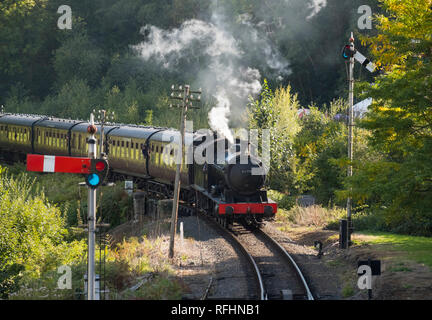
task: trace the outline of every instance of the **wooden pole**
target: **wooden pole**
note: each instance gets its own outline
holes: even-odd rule
[[[188,99],[190,87],[187,85],[185,85],[184,90],[180,129],[181,135],[181,139],[179,148],[178,152],[180,153],[180,160],[177,164],[175,180],[174,192],[174,196],[172,210],[170,236],[169,253],[169,257],[171,260],[174,256],[174,242],[176,231],[178,212],[179,200],[180,188],[181,186],[180,175],[182,167],[184,146],[186,117],[188,103]],[[176,159],[178,160],[178,156]]]

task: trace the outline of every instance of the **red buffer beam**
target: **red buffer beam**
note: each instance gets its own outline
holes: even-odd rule
[[[69,157],[59,156],[40,155],[31,154],[27,154],[27,171],[46,172],[56,172],[71,173],[90,174],[91,160],[90,158]]]

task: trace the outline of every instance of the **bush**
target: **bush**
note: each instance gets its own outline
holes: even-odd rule
[[[21,278],[39,278],[43,273],[50,272],[60,265],[71,264],[82,256],[86,247],[84,241],[64,242],[69,232],[65,227],[65,222],[60,210],[48,202],[43,193],[36,195],[32,195],[33,181],[24,175],[13,178],[8,176],[6,170],[0,167],[0,289],[1,298],[6,298],[16,289]]]
[[[319,205],[313,205],[307,207],[295,206],[288,211],[286,211],[280,215],[279,220],[286,223],[293,224],[300,226],[314,227],[318,227],[325,228],[333,224],[340,219],[346,215],[345,210],[341,208],[336,207],[332,208],[325,208]]]
[[[149,299],[178,299],[181,297],[182,289],[178,282],[171,278],[172,272],[168,259],[162,252],[161,246],[163,242],[159,239],[155,241],[146,240],[146,237],[140,239],[133,237],[120,243],[113,249],[109,251],[107,267],[107,284],[114,298],[119,299],[130,299],[134,298]],[[142,279],[146,284],[139,287],[137,291],[127,289],[136,284],[137,280]]]
[[[268,193],[268,198],[269,198],[277,203],[279,209],[283,209],[288,210],[295,206],[296,202],[296,198],[297,197],[286,194],[281,193],[275,190],[269,190]]]

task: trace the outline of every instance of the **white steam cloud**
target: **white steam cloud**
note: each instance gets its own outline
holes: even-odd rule
[[[233,138],[229,126],[229,121],[240,124],[240,116],[243,112],[250,96],[256,97],[261,90],[261,75],[258,68],[262,68],[280,79],[290,73],[288,61],[281,56],[264,33],[260,32],[250,21],[250,16],[246,15],[239,16],[237,24],[228,26],[224,21],[223,15],[219,13],[214,13],[209,22],[195,19],[186,21],[178,28],[170,30],[163,30],[157,27],[148,25],[141,29],[147,40],[133,47],[145,61],[153,61],[168,69],[184,68],[185,64],[193,68],[199,63],[206,66],[197,73],[197,81],[202,88],[213,94],[217,101],[216,105],[208,114],[210,127],[233,142]],[[257,57],[253,66],[249,66],[251,52]]]
[[[327,6],[327,0],[311,0],[311,2],[308,7],[310,8],[308,9],[312,9],[312,11],[309,16],[306,17],[306,21],[310,19],[320,12],[321,10]]]

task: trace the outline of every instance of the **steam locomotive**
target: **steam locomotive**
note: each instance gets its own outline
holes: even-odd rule
[[[267,193],[263,188],[266,174],[252,174],[252,170],[262,168],[262,162],[248,153],[241,153],[240,139],[230,143],[227,139],[195,132],[185,134],[185,149],[194,154],[198,147],[207,158],[208,152],[214,152],[214,161],[203,160],[199,163],[194,159],[183,164],[180,176],[181,185],[180,201],[215,217],[223,224],[229,224],[236,220],[242,220],[251,223],[259,223],[274,216],[278,205],[267,197]],[[177,130],[166,128],[119,124],[105,124],[104,129],[103,150],[110,162],[109,180],[130,179],[151,198],[171,198],[173,194],[176,168],[175,160],[178,155],[178,144],[172,143],[179,134]],[[25,161],[27,153],[63,156],[88,157],[87,129],[90,124],[86,121],[70,120],[34,115],[10,114],[0,114],[0,158],[8,162]],[[100,147],[101,124],[96,124],[97,129],[96,138]],[[243,154],[246,161],[238,162]],[[222,152],[217,148],[222,146]]]

